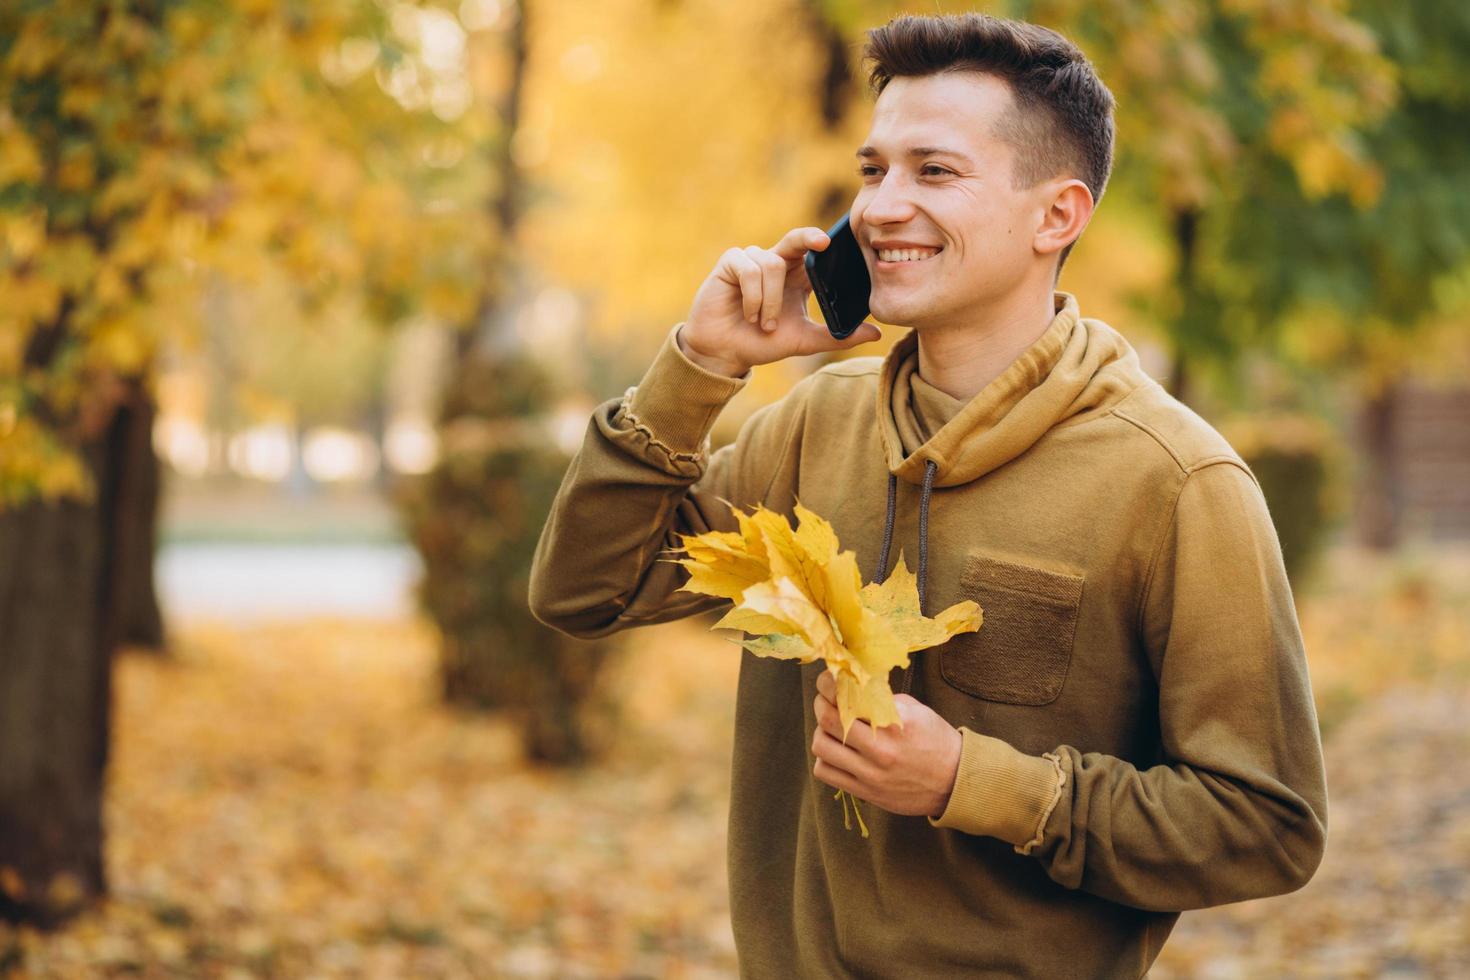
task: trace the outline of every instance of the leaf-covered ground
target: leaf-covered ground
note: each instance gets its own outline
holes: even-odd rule
[[[52,936],[0,926],[0,961],[15,975],[45,977],[729,977],[735,974],[724,865],[728,769],[739,649],[694,621],[639,630],[612,684],[627,710],[604,763],[574,774],[540,770],[521,762],[513,732],[501,721],[446,712],[436,701],[432,631],[424,626],[316,622],[245,630],[198,626],[183,631],[172,663],[132,652],[119,659],[115,708],[117,725],[106,815],[112,899]],[[1321,587],[1301,597],[1301,615],[1327,740],[1331,811],[1328,855],[1314,880],[1294,895],[1185,914],[1151,976],[1158,980],[1180,977],[1470,977],[1470,632],[1470,560],[1453,556],[1384,564],[1340,556]]]
[[[317,622],[242,632],[195,628],[181,637],[176,664],[132,653],[119,663],[115,706],[117,731],[107,810],[108,864],[114,895],[105,909],[53,937],[0,934],[0,945],[37,975],[486,977],[491,976],[728,976],[734,962],[723,861],[733,692],[738,664],[731,645],[688,624],[650,631],[617,683],[629,701],[624,735],[605,764],[571,775],[539,770],[521,762],[514,733],[501,722],[445,711],[436,702],[432,636],[425,627]]]

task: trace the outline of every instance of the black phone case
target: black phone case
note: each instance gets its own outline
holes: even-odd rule
[[[850,228],[848,215],[844,215],[828,232],[830,243],[825,251],[808,251],[805,258],[806,271],[830,334],[836,339],[846,339],[864,322],[869,313],[871,281],[863,254]]]

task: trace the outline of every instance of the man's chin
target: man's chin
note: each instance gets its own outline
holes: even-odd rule
[[[916,327],[922,325],[932,313],[931,304],[912,298],[906,302],[902,300],[895,301],[880,297],[871,297],[870,302],[870,317],[887,325]]]

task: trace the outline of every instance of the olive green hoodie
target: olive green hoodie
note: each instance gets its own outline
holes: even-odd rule
[[[973,398],[962,403],[917,378],[917,333],[909,332],[883,357],[861,357],[824,366],[746,420],[735,442],[711,453],[707,434],[721,409],[750,379],[719,376],[692,363],[669,334],[640,384],[598,406],[555,501],[532,564],[529,602],[538,619],[569,634],[587,638],[728,606],[726,600],[676,590],[688,573],[665,558],[683,535],[738,527],[723,498],[746,510],[759,502],[790,517],[795,499],[831,521],[843,548],[856,550],[865,582],[884,577],[901,547],[911,568],[917,553],[925,612],[972,598],[984,609],[982,628],[916,654],[890,678],[962,731],[962,753],[948,807],[938,819],[863,808],[871,838],[847,829],[833,789],[812,775],[815,679],[822,667],[741,654],[727,850],[733,922],[742,977],[1142,977],[1182,911],[1294,890],[1312,877],[1326,842],[1326,789],[1319,734],[1298,622],[1268,508],[1251,471],[1219,433],[1147,376],[1125,338],[1059,291],[1055,317],[1037,341]]]

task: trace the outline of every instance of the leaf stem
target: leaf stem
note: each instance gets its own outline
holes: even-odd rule
[[[840,800],[843,805],[845,829],[851,830],[851,820],[848,813],[848,800],[851,799],[852,813],[856,816],[862,836],[865,839],[869,837],[869,833],[860,811],[857,798],[839,789],[834,795],[834,799]]]

